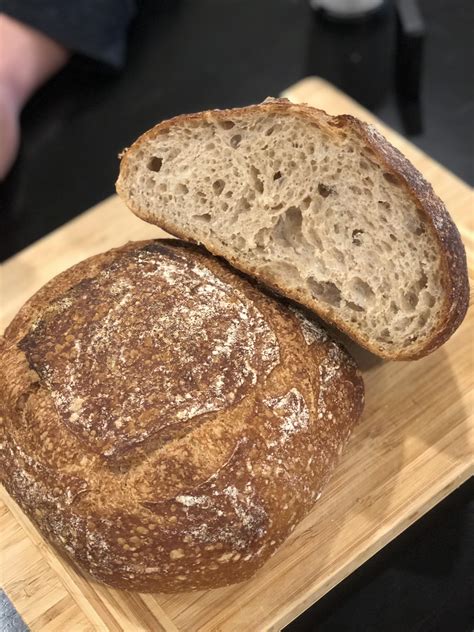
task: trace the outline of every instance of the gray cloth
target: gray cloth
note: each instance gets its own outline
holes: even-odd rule
[[[3,590],[0,589],[0,632],[28,632],[29,628],[25,624],[11,602],[6,595]]]
[[[126,47],[126,38],[128,27],[136,11],[136,0],[0,0],[0,11],[44,33],[73,52],[79,53],[114,68],[120,68],[125,61]]]

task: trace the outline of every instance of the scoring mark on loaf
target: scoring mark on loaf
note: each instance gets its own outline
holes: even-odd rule
[[[96,452],[110,456],[141,442],[171,426],[188,422],[199,416],[235,405],[279,363],[279,345],[273,330],[269,327],[262,314],[244,292],[223,280],[202,264],[182,253],[154,244],[128,253],[101,271],[95,278],[82,281],[57,302],[20,344],[32,366],[49,388],[56,407],[66,425]]]
[[[336,343],[331,342],[326,356],[319,366],[319,374],[320,378],[319,383],[318,406],[318,419],[324,419],[330,421],[334,420],[334,416],[327,406],[327,397],[329,391],[333,397],[337,397],[337,393],[335,392],[333,387],[334,381],[341,369],[341,364],[344,360],[341,350]]]
[[[325,330],[314,321],[309,319],[299,310],[291,306],[291,310],[297,318],[300,324],[300,329],[307,345],[309,346],[315,342],[325,342],[329,339]]]
[[[289,392],[280,397],[269,398],[263,401],[281,421],[280,428],[280,443],[285,444],[290,438],[290,437],[299,431],[307,429],[309,421],[309,410],[303,396],[297,388],[292,388]]]
[[[238,438],[237,443],[229,460],[205,481],[189,492],[178,494],[173,498],[162,501],[141,503],[156,515],[168,515],[172,512],[180,526],[179,535],[185,548],[193,545],[204,546],[207,551],[219,550],[224,546],[236,552],[246,549],[265,535],[268,525],[268,515],[254,482],[254,473],[249,453],[255,443],[247,437]]]

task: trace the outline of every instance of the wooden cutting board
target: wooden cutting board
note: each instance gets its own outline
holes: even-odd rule
[[[276,554],[253,579],[235,587],[177,595],[135,594],[106,588],[81,575],[49,546],[3,489],[0,496],[0,578],[5,591],[32,630],[64,631],[105,630],[223,631],[228,632],[278,630],[292,620],[448,494],[472,474],[473,432],[473,312],[472,308],[461,328],[444,347],[423,360],[411,363],[381,363],[362,353],[367,396],[365,413],[332,480],[319,502]],[[136,219],[114,196],[10,259],[2,268],[2,327],[9,322],[23,302],[51,277],[81,259],[131,240],[161,236],[163,232]],[[474,215],[472,191],[468,186],[397,134],[382,125],[364,109],[325,81],[311,77],[290,88],[285,95],[293,100],[307,102],[333,113],[351,113],[377,124],[389,139],[405,153],[433,184],[457,222],[468,250],[471,280],[474,275]]]

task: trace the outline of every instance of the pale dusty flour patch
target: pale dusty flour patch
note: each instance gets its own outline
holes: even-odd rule
[[[332,388],[332,383],[338,376],[341,369],[341,364],[343,360],[342,353],[340,349],[336,343],[331,343],[327,356],[319,366],[319,373],[320,377],[319,384],[318,407],[318,419],[328,419],[329,421],[333,420],[333,415],[327,408],[327,403],[326,399],[328,390]]]
[[[280,428],[280,442],[284,445],[295,433],[308,428],[310,414],[305,400],[300,391],[296,388],[292,388],[289,392],[280,397],[270,398],[263,401],[281,420]]]
[[[108,442],[103,454],[112,455],[120,446],[120,434],[127,441],[141,442],[157,430],[155,426],[188,421],[197,416],[220,410],[239,401],[248,387],[257,384],[257,374],[263,379],[278,365],[280,358],[277,338],[259,310],[244,293],[223,281],[204,265],[188,260],[180,255],[166,256],[159,252],[138,252],[134,259],[136,266],[131,280],[122,278],[111,268],[102,271],[92,283],[90,292],[97,286],[106,297],[108,292],[113,303],[101,319],[90,323],[81,340],[73,342],[70,362],[60,370],[45,362],[41,368],[43,378],[48,384],[57,407],[80,433],[95,431],[95,442]],[[174,361],[162,360],[158,354],[154,363],[141,377],[140,390],[129,389],[126,375],[130,368],[130,350],[140,353],[142,341],[165,357],[172,356]],[[160,422],[135,423],[136,416],[152,406],[159,412]],[[88,297],[81,296],[66,299],[71,309]],[[79,396],[84,400],[83,407],[71,411],[72,401]],[[140,292],[142,282],[147,292],[146,301],[142,299]],[[159,307],[166,297],[171,297],[164,310]],[[205,342],[207,351],[203,353],[200,341]],[[156,284],[150,283],[148,277],[156,278]],[[150,326],[143,328],[143,318]]]
[[[229,546],[236,550],[243,549],[248,546],[249,541],[264,535],[268,518],[266,510],[259,498],[251,480],[241,486],[237,484],[227,485],[222,489],[217,488],[216,482],[221,475],[224,465],[205,482],[209,485],[209,492],[205,494],[184,494],[177,496],[175,500],[183,506],[186,513],[186,523],[190,525],[183,533],[183,537],[190,537],[197,543],[208,545],[219,543]],[[197,520],[195,516],[200,516],[203,508],[206,512],[206,521],[196,525]],[[247,469],[253,478],[252,468]],[[241,444],[240,440],[234,453]]]
[[[208,496],[180,495],[176,497],[176,501],[187,507],[198,506],[205,506],[209,505],[210,500]]]
[[[300,323],[301,332],[308,346],[316,342],[326,342],[329,338],[323,327],[318,325],[317,323],[310,320],[300,311],[292,307],[291,310],[298,319]]]

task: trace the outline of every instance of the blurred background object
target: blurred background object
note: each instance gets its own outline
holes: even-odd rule
[[[395,3],[388,0],[367,19],[351,23],[331,21],[314,11],[306,0],[141,0],[129,31],[126,62],[121,72],[111,71],[113,64],[98,63],[80,49],[64,69],[35,94],[22,113],[22,144],[17,162],[0,189],[0,206],[3,224],[0,256],[4,259],[112,193],[118,168],[117,154],[153,123],[176,114],[214,107],[232,107],[262,100],[269,95],[276,95],[302,77],[313,74],[324,77],[367,106],[385,122],[404,133],[406,129],[400,113],[396,84],[397,13]],[[474,4],[469,0],[418,0],[426,31],[421,99],[423,133],[413,137],[414,142],[465,180],[472,182],[472,133],[473,81],[469,81]],[[122,32],[133,14],[134,5],[129,3],[129,12],[119,10],[117,20]]]
[[[314,10],[318,10],[324,13],[330,18],[338,20],[345,20],[362,19],[367,17],[373,12],[379,9],[385,4],[386,0],[309,0],[311,6]]]

